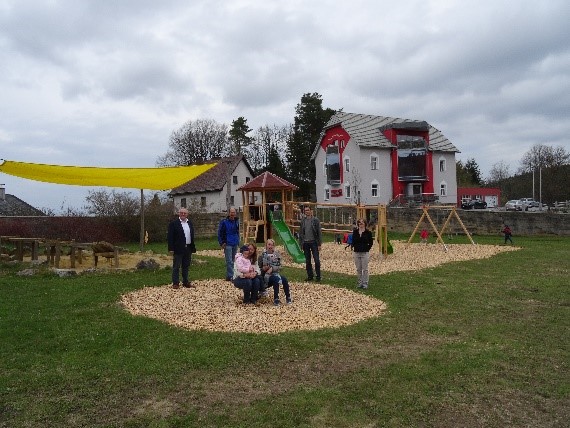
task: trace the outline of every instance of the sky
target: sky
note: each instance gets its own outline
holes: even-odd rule
[[[536,144],[570,147],[570,4],[567,0],[517,1],[495,0],[421,0],[415,1],[353,0],[349,2],[321,0],[159,0],[0,0],[0,159],[47,164],[110,167],[154,167],[158,158],[167,152],[170,134],[189,120],[210,119],[229,125],[242,115],[251,128],[293,123],[295,108],[304,93],[320,93],[324,107],[350,112],[426,121],[438,129],[460,150],[457,160],[475,159],[485,179],[494,163],[505,162],[514,174],[524,153]],[[0,181],[10,193],[38,208],[58,211],[85,206],[87,193],[98,188],[41,183],[0,173]]]

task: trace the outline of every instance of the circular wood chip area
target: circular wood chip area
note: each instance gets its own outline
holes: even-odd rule
[[[146,287],[123,296],[120,302],[134,315],[141,315],[161,320],[173,325],[187,329],[230,332],[265,333],[274,334],[292,330],[313,330],[338,327],[353,324],[370,317],[381,315],[387,306],[381,301],[369,296],[342,288],[338,288],[316,283],[300,283],[290,282],[291,295],[293,300],[292,304],[285,304],[285,298],[282,290],[280,290],[281,305],[273,306],[273,289],[270,290],[270,296],[261,298],[256,305],[242,305],[243,293],[229,282],[220,279],[210,280],[192,281],[196,288],[184,288],[174,289],[170,286]]]

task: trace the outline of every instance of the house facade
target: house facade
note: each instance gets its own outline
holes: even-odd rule
[[[426,203],[437,201],[446,204],[457,204],[457,192],[455,156],[459,151],[440,131],[424,121],[339,112],[330,119],[322,132],[312,156],[316,166],[316,188],[317,202],[325,202],[338,204],[346,203],[407,205],[411,202]]]
[[[226,212],[229,206],[242,207],[242,192],[237,189],[250,181],[253,177],[253,172],[242,154],[225,158],[211,160],[217,161],[217,165],[194,179],[170,191],[169,195],[177,209],[184,207],[195,212],[217,213]]]

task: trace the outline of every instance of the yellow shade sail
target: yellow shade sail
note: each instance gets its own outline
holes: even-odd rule
[[[216,165],[216,162],[199,165],[157,168],[113,168],[70,166],[28,163],[11,161],[5,161],[0,166],[0,172],[15,176],[32,180],[58,184],[88,186],[98,186],[155,190],[167,190],[181,185],[197,177]]]

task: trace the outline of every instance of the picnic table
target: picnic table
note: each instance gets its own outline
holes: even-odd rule
[[[28,238],[13,236],[2,236],[0,239],[0,243],[3,241],[10,242],[14,244],[16,252],[16,257],[18,261],[23,261],[24,253],[24,247],[26,244],[30,246],[31,250],[31,260],[38,260],[39,249],[42,239],[40,238]]]

